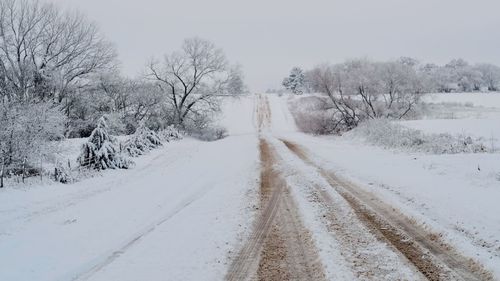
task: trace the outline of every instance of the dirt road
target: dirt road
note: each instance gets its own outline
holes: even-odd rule
[[[355,279],[362,280],[491,280],[492,276],[473,260],[463,256],[452,248],[436,234],[427,232],[390,205],[314,162],[306,148],[289,140],[276,138],[270,130],[271,116],[269,102],[265,96],[259,96],[255,108],[257,128],[260,134],[260,147],[261,168],[259,213],[250,236],[238,253],[226,276],[226,280],[325,280],[335,274],[327,271],[325,260],[321,259],[313,231],[304,226],[304,217],[301,213],[301,209],[293,195],[294,191],[288,182],[290,174],[303,179],[301,187],[307,194],[306,202],[319,210],[318,219],[328,231],[328,238],[338,246],[338,250],[343,260],[337,262],[346,264]],[[319,180],[309,180],[312,171],[317,172]]]

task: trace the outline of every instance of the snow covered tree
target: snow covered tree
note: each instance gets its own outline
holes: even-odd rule
[[[305,76],[303,71],[302,69],[298,67],[293,67],[288,77],[284,78],[282,85],[288,90],[295,94],[302,94],[304,89],[305,80]]]
[[[162,143],[159,136],[153,131],[146,127],[143,122],[131,138],[126,141],[124,145],[124,149],[130,156],[135,157],[143,154],[148,151],[153,149],[163,144]]]
[[[186,127],[186,122],[195,119],[208,118],[211,114],[219,110],[220,101],[219,97],[224,95],[239,94],[239,90],[234,88],[229,88],[235,86],[235,82],[239,84],[237,75],[239,75],[239,71],[231,71],[226,57],[223,51],[215,46],[212,42],[194,37],[185,40],[180,51],[165,56],[164,61],[160,63],[153,61],[148,66],[148,75],[157,86],[162,91],[172,107],[171,111],[173,114],[173,123],[178,126]]]
[[[81,81],[85,82],[85,76],[113,65],[116,57],[116,53],[112,45],[106,41],[98,28],[79,13],[71,13],[63,11],[56,6],[42,1],[14,0],[1,0],[0,5],[0,73],[5,77],[8,88],[7,97],[10,101],[15,100],[26,102],[42,100],[55,100],[61,103],[66,97],[70,89]]]
[[[475,66],[476,69],[481,73],[483,80],[484,85],[488,90],[489,91],[498,91],[500,88],[500,67],[490,64],[480,64]]]
[[[159,135],[161,139],[166,141],[169,142],[173,140],[179,140],[183,138],[183,133],[176,128],[175,126],[171,125],[167,127],[159,132]]]
[[[100,117],[97,127],[93,131],[90,136],[87,143],[83,144],[80,156],[78,158],[79,166],[87,167],[99,170],[121,168],[127,168],[131,165],[130,161],[119,154],[116,145],[116,139],[107,133],[107,125],[104,117]]]

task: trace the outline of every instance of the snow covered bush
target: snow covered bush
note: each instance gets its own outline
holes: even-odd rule
[[[169,142],[173,140],[179,140],[183,138],[183,133],[173,125],[171,125],[160,131],[159,132],[158,134],[162,140]]]
[[[125,169],[130,167],[132,163],[129,159],[120,154],[116,146],[116,139],[108,133],[105,118],[101,117],[98,122],[98,124],[91,134],[87,142],[82,146],[81,153],[78,159],[80,166],[87,167],[99,170],[121,168]]]
[[[214,126],[212,127],[208,127],[189,132],[189,135],[195,138],[205,141],[214,141],[222,139],[228,136],[227,129],[222,127]]]
[[[376,119],[363,122],[360,126],[348,133],[348,136],[362,139],[372,144],[388,148],[404,149],[410,151],[437,154],[475,153],[488,152],[488,150],[482,139],[475,139],[469,136],[464,135],[438,134],[426,134],[421,131],[405,127],[399,124],[393,123],[386,119]]]
[[[129,156],[136,157],[161,145],[162,145],[160,138],[156,133],[148,128],[143,124],[141,124],[134,134],[124,143],[123,148]]]
[[[0,163],[4,157],[7,172],[13,169],[20,169],[24,160],[27,166],[40,167],[40,158],[49,156],[58,150],[55,140],[63,139],[65,116],[56,108],[54,108],[52,103],[44,103],[34,104],[11,102],[5,102],[0,105]]]
[[[303,132],[316,135],[324,135],[338,132],[339,128],[339,124],[335,122],[335,112],[329,107],[325,98],[310,96],[312,97],[306,97],[294,100],[289,103],[290,109],[297,127]]]
[[[54,170],[53,177],[56,182],[64,183],[68,183],[72,181],[71,172],[69,168],[65,168],[64,166],[59,163],[56,163]]]

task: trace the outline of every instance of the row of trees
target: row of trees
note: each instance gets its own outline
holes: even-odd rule
[[[462,59],[454,59],[442,66],[430,63],[424,64],[415,59],[407,57],[402,57],[397,62],[413,68],[425,92],[463,92],[486,91],[500,91],[500,67],[492,64],[485,63],[472,65]],[[311,85],[313,71],[305,71],[298,67],[293,67],[288,76],[283,80],[282,84],[284,88],[293,93],[297,94],[314,91]]]
[[[292,93],[313,92],[324,93],[328,98],[329,102],[320,106],[321,110],[328,113],[312,113],[302,112],[298,115],[302,120],[296,120],[301,124],[310,124],[322,120],[321,133],[354,129],[362,120],[379,118],[400,119],[407,117],[413,112],[423,93],[460,91],[464,92],[485,90],[496,91],[500,89],[500,68],[494,65],[486,64],[470,65],[462,59],[453,60],[444,66],[439,66],[432,64],[421,64],[415,59],[404,57],[395,61],[381,62],[376,62],[365,59],[357,59],[338,64],[324,64],[307,71],[297,68],[293,68],[290,74],[283,82],[283,86]]]
[[[392,62],[376,62],[360,59],[334,65],[322,65],[314,68],[308,73],[309,85],[313,91],[327,94],[331,103],[331,107],[334,111],[335,130],[348,130],[358,125],[361,120],[384,117],[401,119],[410,113],[420,98],[425,89],[414,67],[402,61]]]
[[[146,75],[135,79],[125,78],[119,71],[116,50],[95,25],[78,12],[64,11],[53,5],[31,0],[0,0],[0,161],[4,160],[6,167],[13,167],[19,163],[39,161],[43,154],[50,154],[53,141],[67,137],[87,137],[96,128],[98,121],[103,115],[107,116],[109,132],[117,134],[131,134],[143,123],[151,129],[161,129],[173,124],[188,132],[209,126],[212,116],[218,109],[220,96],[239,94],[246,91],[240,67],[230,65],[223,52],[211,42],[198,38],[186,39],[180,50],[166,55],[160,60],[145,62]]]

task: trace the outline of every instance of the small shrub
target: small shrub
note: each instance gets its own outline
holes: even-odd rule
[[[148,128],[143,124],[142,124],[131,137],[124,143],[123,148],[129,156],[136,157],[142,155],[146,152],[151,150],[163,144],[160,139],[160,136],[153,131]]]
[[[159,132],[158,134],[161,139],[168,142],[182,139],[183,137],[183,133],[173,125],[171,125],[167,127]]]
[[[338,122],[335,121],[335,113],[324,98],[314,97],[304,97],[291,102],[289,105],[296,124],[299,130],[306,133],[317,135],[323,135],[335,133],[338,133],[340,128]]]
[[[199,129],[195,131],[189,132],[190,136],[205,141],[214,141],[222,139],[228,136],[227,129],[226,129],[222,127],[209,127],[207,128]]]
[[[359,137],[372,144],[388,148],[396,148],[419,152],[438,154],[475,153],[487,152],[488,151],[481,138],[475,139],[466,135],[453,135],[444,133],[440,134],[426,134],[419,130],[408,128],[385,119],[375,119],[363,122],[355,129],[347,134],[352,137]]]
[[[54,172],[53,176],[55,181],[57,182],[64,183],[64,184],[69,183],[72,181],[71,172],[69,169],[67,169],[61,165],[58,162],[54,168]]]
[[[87,143],[83,144],[81,153],[78,159],[80,166],[87,167],[98,170],[121,168],[125,169],[131,167],[132,162],[120,155],[116,145],[117,139],[107,133],[107,127],[105,119],[102,117],[98,122],[97,126],[93,131],[88,140]]]

